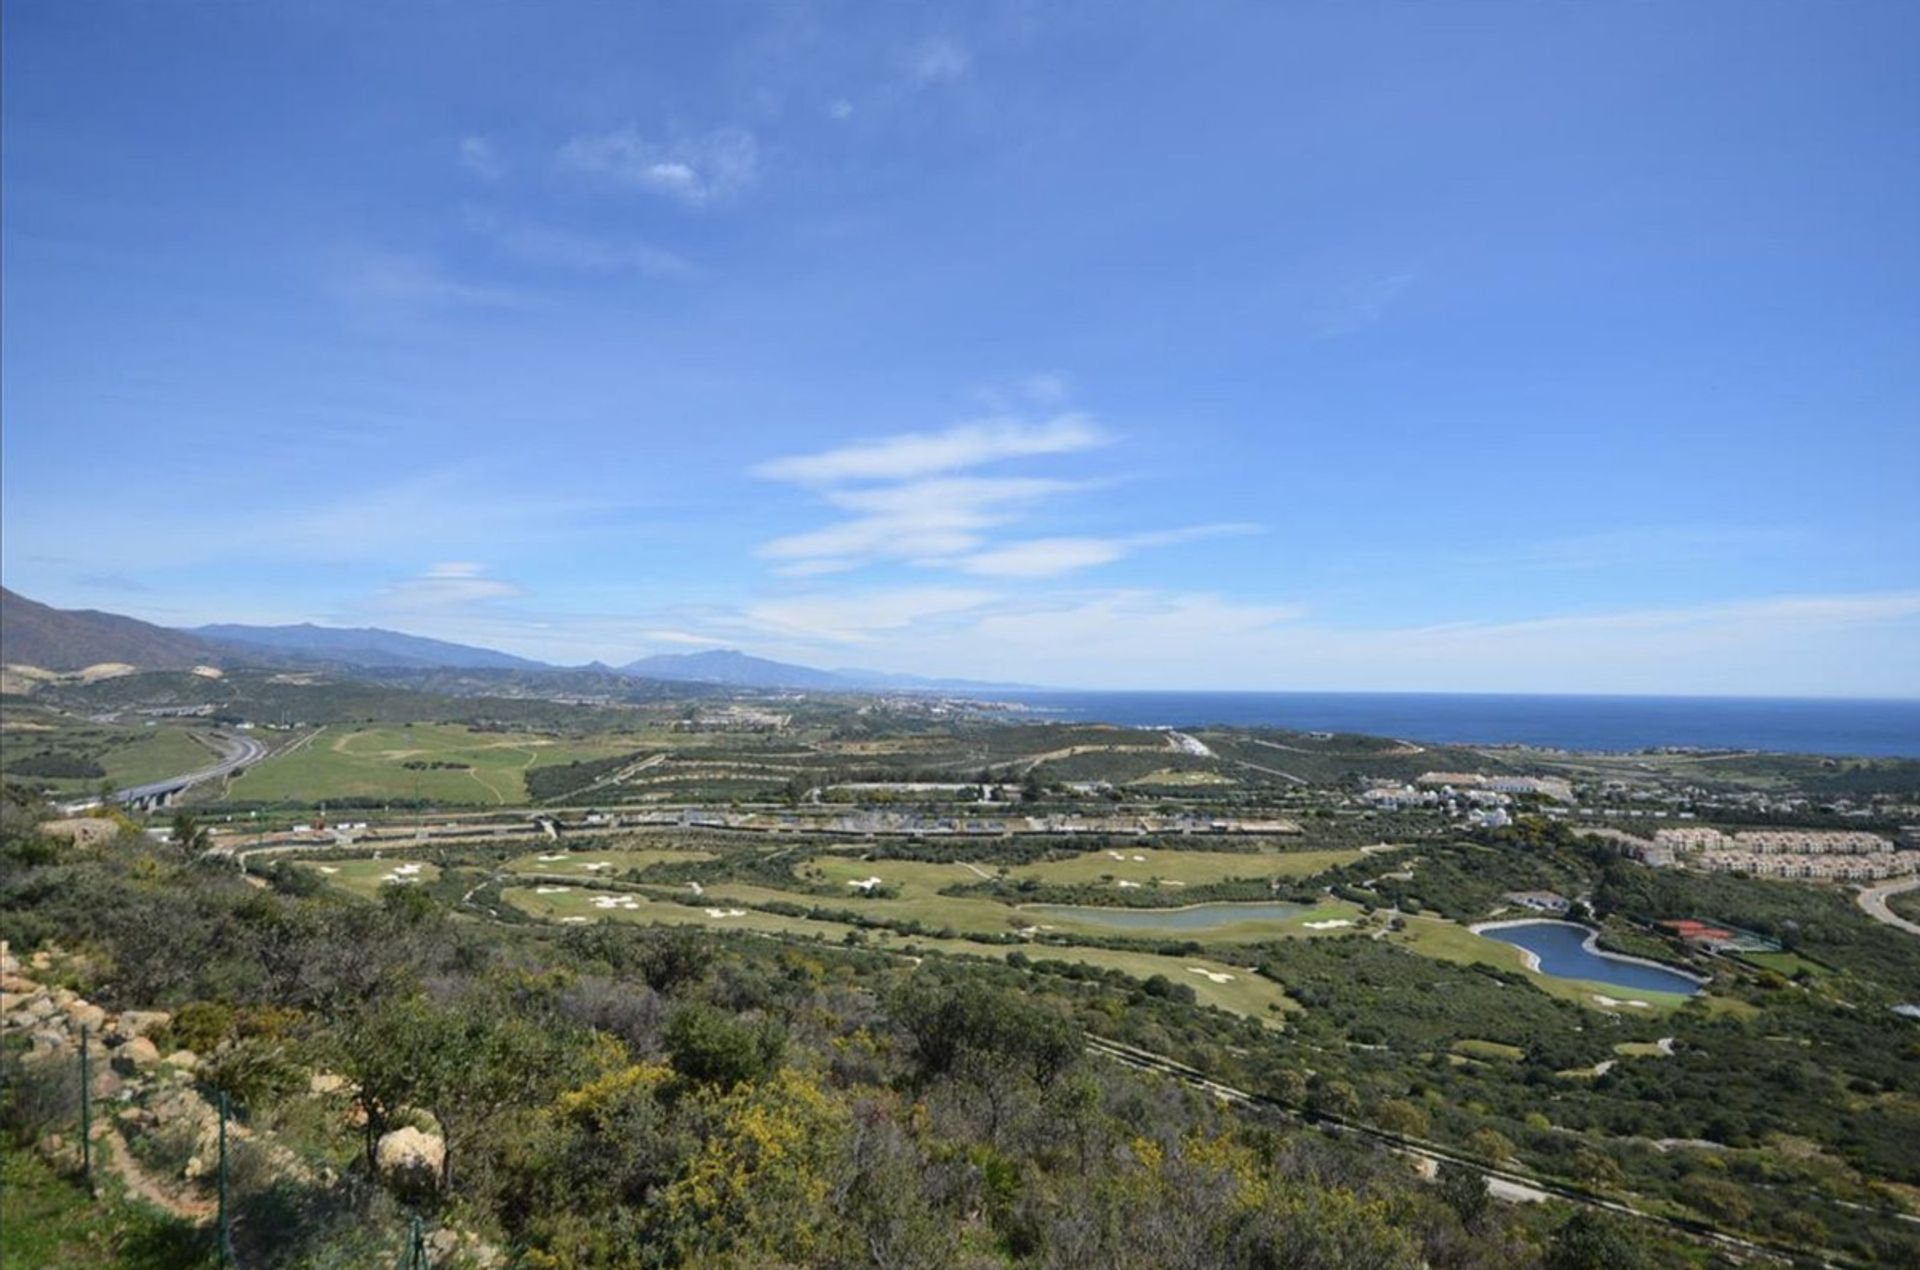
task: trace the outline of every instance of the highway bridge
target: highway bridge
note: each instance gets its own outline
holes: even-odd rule
[[[192,772],[116,791],[111,797],[115,803],[139,810],[152,810],[164,806],[185,790],[210,780],[218,780],[265,757],[268,747],[251,736],[237,732],[214,731],[203,738],[220,750],[222,757],[216,764]]]

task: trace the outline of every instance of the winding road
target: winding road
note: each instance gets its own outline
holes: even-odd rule
[[[1920,936],[1920,925],[1901,917],[1893,912],[1888,902],[1893,895],[1920,888],[1920,877],[1910,877],[1864,889],[1857,893],[1856,901],[1860,908],[1876,920]]]

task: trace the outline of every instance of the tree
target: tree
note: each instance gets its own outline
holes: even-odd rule
[[[1646,1252],[1635,1233],[1618,1219],[1594,1209],[1581,1209],[1554,1233],[1543,1262],[1544,1270],[1639,1270],[1651,1264]]]
[[[1456,1212],[1464,1226],[1474,1229],[1486,1215],[1491,1202],[1485,1178],[1475,1170],[1450,1162],[1442,1162],[1439,1166],[1436,1182],[1436,1188],[1439,1198]]]
[[[184,851],[194,853],[206,851],[212,842],[210,830],[200,825],[190,813],[182,812],[174,815],[171,822],[170,840]]]
[[[728,1089],[742,1083],[761,1079],[778,1067],[785,1049],[785,1037],[769,1020],[755,1028],[741,1023],[710,1006],[695,1002],[679,1007],[668,1021],[664,1038],[674,1069],[694,1083]]]

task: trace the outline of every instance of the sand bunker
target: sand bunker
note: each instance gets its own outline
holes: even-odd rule
[[[876,875],[862,880],[852,880],[847,883],[849,887],[871,893],[875,889],[883,885],[883,880]]]
[[[1203,967],[1191,967],[1186,968],[1191,972],[1205,977],[1215,984],[1222,984],[1231,982],[1235,979],[1234,975],[1228,973],[1211,971]]]
[[[1316,921],[1303,923],[1303,928],[1310,930],[1327,930],[1353,926],[1354,922],[1349,919],[1327,919],[1329,920]]]
[[[1622,1000],[1601,994],[1593,994],[1593,1000],[1604,1007],[1651,1008],[1648,1002],[1636,999]]]
[[[564,853],[557,854],[549,854],[537,856],[539,861],[549,863],[553,862],[564,861],[568,856]]]
[[[600,895],[592,897],[591,901],[594,907],[605,910],[620,909],[631,911],[638,910],[641,906],[640,902],[634,897],[621,895]]]
[[[540,895],[551,895],[569,893],[572,888],[560,886],[535,887],[535,894]]]
[[[1128,889],[1138,889],[1141,885],[1139,882],[1127,880],[1120,880],[1116,882],[1117,887]]]
[[[703,910],[708,917],[718,919],[746,916],[746,910],[735,908],[708,908]]]

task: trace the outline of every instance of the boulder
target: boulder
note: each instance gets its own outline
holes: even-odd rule
[[[382,1136],[376,1145],[375,1162],[378,1175],[395,1192],[405,1195],[428,1194],[437,1188],[445,1158],[445,1145],[442,1139],[409,1126],[392,1131]]]
[[[117,1037],[128,1040],[147,1036],[171,1022],[171,1014],[164,1011],[126,1011],[120,1015],[110,1030]]]
[[[106,1011],[102,1008],[80,999],[76,999],[66,1005],[65,1010],[68,1021],[75,1028],[85,1027],[96,1033],[101,1030],[107,1019]]]
[[[164,1063],[169,1066],[188,1071],[195,1069],[199,1063],[198,1057],[193,1051],[185,1049],[179,1049],[165,1056]]]
[[[343,1094],[350,1091],[350,1083],[346,1077],[336,1073],[324,1072],[315,1072],[310,1075],[309,1091],[312,1096],[321,1096]]]
[[[125,1073],[152,1066],[160,1062],[160,1054],[152,1041],[144,1037],[136,1037],[119,1048],[114,1057],[114,1066]]]

